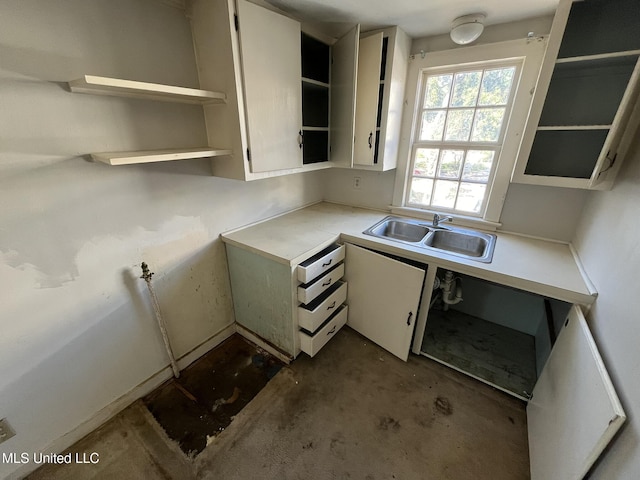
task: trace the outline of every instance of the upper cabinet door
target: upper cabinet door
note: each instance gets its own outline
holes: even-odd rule
[[[640,118],[637,105],[640,86],[640,37],[636,34],[640,26],[640,11],[637,0],[618,0],[614,2],[561,0],[552,26],[547,54],[539,78],[526,130],[512,177],[513,182],[588,189],[607,189],[612,187],[614,179],[634,137]]]
[[[533,395],[527,407],[527,416],[530,456],[531,480],[581,480],[626,419],[625,415],[582,313],[578,307],[574,306],[563,329],[560,333],[533,391]]]
[[[355,109],[356,109],[356,81],[359,38],[360,27],[358,25],[335,43],[332,47],[331,92],[331,160],[336,166],[345,167],[351,167],[353,162]]]
[[[373,165],[375,148],[381,65],[383,38],[383,32],[368,37],[360,39],[358,55],[356,106],[355,135],[354,154],[354,164]]]
[[[247,129],[251,168],[252,173],[297,168],[302,166],[301,130],[302,126],[302,95],[300,83],[301,73],[301,30],[298,22],[243,0],[237,0],[237,7]]]
[[[346,244],[345,277],[348,285],[347,302],[349,306],[348,325],[361,334],[403,360],[407,360],[426,271],[353,245]]]

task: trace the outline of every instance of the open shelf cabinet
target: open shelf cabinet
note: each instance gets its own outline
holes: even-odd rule
[[[618,170],[629,148],[640,119],[640,104],[638,100],[640,87],[640,38],[635,34],[640,26],[640,11],[635,0],[619,0],[613,3],[591,0],[573,3],[569,0],[562,0],[554,20],[547,57],[543,65],[529,118],[532,122],[525,133],[512,180],[519,183],[590,189],[611,189]]]

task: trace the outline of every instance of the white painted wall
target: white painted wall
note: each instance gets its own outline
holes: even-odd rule
[[[324,170],[324,199],[331,202],[350,205],[383,210],[388,210],[392,203],[395,174],[395,169],[387,172],[378,172],[354,169],[336,169]],[[360,188],[354,188],[354,177],[360,178]]]
[[[599,294],[597,299],[587,316],[588,322],[628,417],[627,423],[590,476],[594,480],[637,480],[640,470],[640,351],[638,344],[640,337],[640,302],[638,274],[640,267],[640,141],[636,141],[635,148],[623,165],[612,191],[590,192],[573,242],[588,274]]]
[[[33,452],[44,448],[168,365],[139,266],[144,259],[155,273],[154,282],[176,355],[183,356],[234,322],[224,248],[218,238],[219,233],[322,199],[321,172],[245,183],[211,177],[208,160],[114,167],[87,161],[86,152],[199,146],[206,144],[202,108],[195,106],[68,93],[63,83],[86,73],[193,87],[198,85],[189,24],[182,11],[154,0],[7,0],[0,3],[0,286],[0,418],[7,417],[18,434],[0,446],[0,452]],[[16,469],[17,465],[0,464],[0,479]]]
[[[573,237],[582,212],[583,206],[588,194],[586,190],[518,184],[511,183],[507,192],[500,220],[502,224],[501,231],[515,232],[540,237],[566,241],[570,241]]]
[[[550,32],[551,26],[553,19],[553,15],[537,17],[506,23],[487,26],[480,37],[472,45],[488,44],[520,38],[526,37],[530,31],[537,35],[546,34]],[[463,45],[459,45],[452,41],[449,34],[445,34],[419,38],[415,38],[412,43],[411,54],[419,54],[422,52],[438,51],[466,47]]]
[[[523,333],[534,336],[538,330],[545,314],[543,297],[537,295],[485,281],[471,276],[455,274],[460,277],[463,293],[463,301],[450,307],[450,308]],[[445,269],[438,269],[442,272]]]
[[[585,191],[574,189],[568,189],[516,184],[511,184],[507,193],[501,218],[502,230],[564,241],[570,241],[573,237],[586,195]],[[334,169],[325,173],[325,199],[330,201],[374,208],[387,208],[392,202],[395,174],[395,170],[384,174],[356,170]],[[475,44],[486,44],[526,37],[529,31],[538,34],[547,34],[550,30],[553,17],[547,16],[487,27],[480,38]],[[419,55],[421,51],[438,51],[461,47],[452,42],[448,34],[414,39],[410,52]],[[353,176],[362,176],[362,186],[360,190],[353,189]]]

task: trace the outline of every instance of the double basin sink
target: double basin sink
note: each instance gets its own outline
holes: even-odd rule
[[[387,239],[422,248],[445,252],[449,254],[486,263],[491,263],[496,239],[496,235],[461,228],[438,225],[434,226],[422,221],[392,216],[389,216],[363,232],[364,234]]]

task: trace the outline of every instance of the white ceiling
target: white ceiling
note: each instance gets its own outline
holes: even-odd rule
[[[266,0],[271,4],[299,19],[311,23],[328,23],[326,32],[336,37],[346,30],[347,25],[360,24],[363,31],[386,26],[398,25],[410,36],[414,38],[447,33],[454,18],[471,13],[484,13],[486,17],[485,25],[499,24],[534,17],[553,14],[559,0],[373,0]]]

